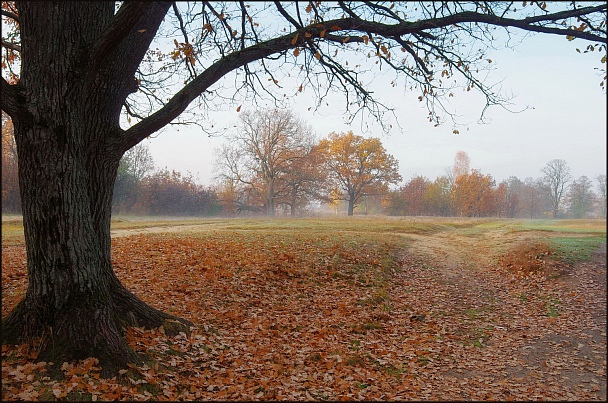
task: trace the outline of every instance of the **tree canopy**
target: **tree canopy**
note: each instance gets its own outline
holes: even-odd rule
[[[351,131],[347,133],[331,133],[327,139],[320,140],[319,146],[327,172],[328,179],[327,187],[332,199],[348,201],[348,215],[353,216],[354,207],[361,198],[367,195],[383,194],[387,192],[389,185],[398,183],[401,179],[398,170],[398,161],[391,155],[387,153],[378,138],[366,138],[355,135]]]
[[[382,104],[382,98],[366,90],[365,82],[380,70],[394,70],[397,74],[394,83],[416,92],[429,109],[429,120],[437,125],[446,111],[442,99],[453,96],[456,87],[479,90],[485,97],[487,106],[504,104],[507,98],[482,78],[493,62],[484,56],[488,50],[502,45],[496,41],[497,30],[504,30],[509,37],[519,31],[562,35],[568,40],[582,39],[591,42],[581,50],[587,52],[597,51],[603,64],[606,60],[606,7],[604,3],[488,2],[421,3],[407,2],[328,2],[316,1],[307,3],[253,2],[122,3],[114,15],[107,15],[91,40],[83,40],[71,53],[82,53],[87,62],[81,67],[91,75],[111,65],[117,75],[109,79],[121,81],[132,90],[123,101],[122,111],[132,124],[122,133],[126,149],[170,123],[201,121],[193,114],[203,114],[228,102],[238,105],[257,97],[270,99],[279,104],[305,90],[314,91],[319,105],[331,91],[343,91],[346,97],[344,106],[351,120],[365,110],[382,123],[390,109]],[[11,67],[20,54],[22,48],[17,7],[11,2],[5,2],[3,13],[8,26],[13,28],[3,39],[3,73],[15,81],[22,73]],[[3,108],[14,113],[19,86],[6,87]],[[213,132],[213,123],[198,123]],[[105,5],[105,13],[115,13]]]

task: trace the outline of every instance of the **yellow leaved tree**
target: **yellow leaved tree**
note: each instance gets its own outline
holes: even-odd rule
[[[392,155],[388,154],[378,138],[366,138],[356,135],[350,130],[348,133],[338,133],[332,132],[327,138],[320,141],[319,148],[324,157],[324,164],[327,175],[326,185],[332,193],[332,200],[346,200],[348,204],[348,215],[352,216],[357,203],[366,195],[385,195],[388,191],[390,184],[396,184],[402,179],[398,171],[398,162]],[[334,190],[339,188],[340,192]]]

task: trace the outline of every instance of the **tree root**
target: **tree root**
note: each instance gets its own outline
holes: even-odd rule
[[[142,327],[149,329],[163,326],[166,336],[174,336],[181,332],[190,335],[190,326],[194,326],[190,321],[160,311],[146,304],[116,281],[110,285],[109,301],[95,300],[88,296],[79,295],[70,297],[60,310],[52,310],[47,306],[37,306],[28,294],[3,321],[2,342],[7,344],[32,343],[35,339],[40,338],[40,352],[35,361],[55,362],[57,368],[64,362],[93,357],[97,358],[102,368],[101,377],[111,377],[117,375],[119,370],[127,368],[129,364],[142,364],[143,358],[129,347],[124,336],[127,328],[131,326]]]

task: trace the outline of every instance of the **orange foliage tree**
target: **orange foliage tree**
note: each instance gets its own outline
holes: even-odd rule
[[[319,141],[319,148],[324,157],[324,163],[328,178],[326,184],[328,193],[335,189],[340,191],[332,193],[340,200],[346,200],[348,204],[348,215],[353,216],[355,206],[364,195],[386,195],[389,184],[397,184],[401,179],[398,169],[398,162],[392,155],[388,154],[378,138],[366,138],[355,135],[350,131],[346,133],[330,133],[328,137]]]
[[[427,178],[420,176],[416,176],[403,186],[403,192],[406,199],[408,215],[425,215],[427,212],[426,201],[428,197],[427,194],[430,182]]]
[[[414,216],[425,215],[429,215],[429,198],[428,191],[431,183],[427,178],[420,176],[415,176],[397,190],[390,192],[385,199],[384,208],[386,212],[392,215],[410,215]]]
[[[452,189],[452,201],[456,214],[460,216],[473,217],[489,216],[493,214],[495,209],[494,181],[491,175],[484,175],[478,170],[474,169],[468,174],[463,174],[458,176],[455,180]]]

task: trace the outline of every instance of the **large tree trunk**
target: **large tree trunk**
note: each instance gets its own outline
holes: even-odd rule
[[[105,374],[109,376],[130,362],[139,362],[138,358],[122,337],[125,328],[129,326],[158,327],[168,319],[178,319],[148,306],[123,287],[115,275],[111,265],[110,215],[112,190],[120,156],[119,152],[101,154],[95,151],[83,152],[84,143],[76,140],[85,137],[68,129],[62,134],[46,126],[17,124],[15,128],[19,142],[19,172],[28,266],[28,287],[25,298],[3,322],[3,340],[11,343],[43,336],[53,340],[46,343],[37,359],[56,363],[93,356],[99,358]],[[91,123],[73,113],[71,121],[65,121],[65,127],[92,132]]]
[[[93,356],[100,360],[103,376],[111,376],[129,363],[138,363],[140,359],[122,337],[127,326],[158,327],[169,319],[186,325],[190,323],[159,311],[145,304],[121,285],[111,266],[111,243],[110,230],[112,191],[120,159],[127,147],[121,141],[118,119],[122,103],[127,95],[134,90],[132,76],[121,79],[113,64],[94,75],[87,75],[86,52],[113,16],[113,3],[96,3],[91,7],[42,2],[35,4],[20,4],[21,30],[24,45],[22,53],[23,68],[20,84],[24,90],[27,112],[13,118],[19,159],[18,165],[29,283],[25,297],[3,321],[3,342],[16,343],[42,337],[43,346],[37,359],[56,363]],[[173,329],[188,330],[183,325]]]
[[[272,178],[269,182],[268,187],[267,196],[266,194],[267,202],[267,207],[266,212],[267,216],[272,217],[276,216],[275,215],[275,199],[274,182]]]
[[[294,197],[292,197],[292,201],[290,205],[290,215],[292,218],[296,217],[296,213],[297,199],[294,195]]]

